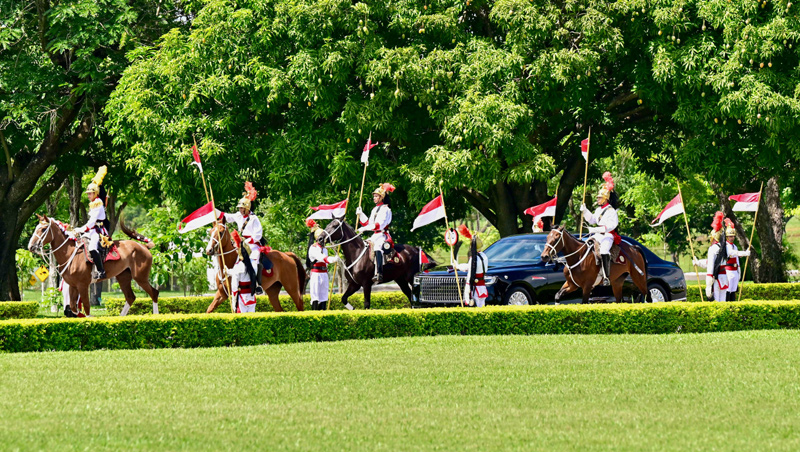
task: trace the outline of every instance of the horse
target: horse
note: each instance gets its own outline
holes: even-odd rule
[[[298,311],[304,311],[303,297],[305,290],[307,274],[300,259],[293,253],[272,250],[266,254],[273,263],[272,273],[268,276],[261,274],[261,285],[264,289],[274,310],[278,312],[284,311],[278,298],[282,286],[293,300]],[[230,277],[223,269],[231,269],[236,265],[239,253],[238,247],[235,246],[228,229],[220,223],[210,229],[206,254],[218,260],[218,274],[216,275],[217,291],[206,312],[211,313],[224,301],[229,298]],[[221,246],[222,251],[218,252]]]
[[[559,302],[561,297],[578,289],[582,289],[583,296],[582,303],[588,303],[592,290],[599,282],[601,267],[593,256],[594,248],[591,241],[583,242],[565,230],[564,225],[552,228],[547,237],[545,249],[542,253],[541,258],[543,262],[554,262],[558,259],[557,254],[563,251],[565,282],[555,296],[555,301]],[[621,262],[612,262],[609,278],[616,301],[621,303],[623,286],[626,276],[630,275],[635,286],[639,289],[641,296],[647,297],[649,293],[647,289],[647,262],[640,247],[621,242],[620,249]]]
[[[375,266],[369,244],[359,236],[349,224],[339,219],[334,219],[325,229],[320,241],[323,245],[327,242],[333,243],[328,247],[341,245],[344,258],[348,286],[342,297],[342,303],[348,307],[348,298],[360,288],[364,289],[364,309],[371,309],[370,298],[372,287],[375,283],[372,279],[375,271]],[[385,264],[383,270],[384,282],[395,281],[410,302],[412,293],[410,286],[414,277],[420,270],[420,257],[418,248],[409,245],[397,244],[395,249],[400,262]],[[429,263],[425,268],[434,267],[436,263]]]
[[[51,253],[55,256],[58,271],[71,288],[70,295],[70,308],[77,316],[77,303],[75,294],[81,296],[86,314],[90,315],[89,296],[89,286],[92,281],[92,264],[82,255],[81,248],[87,246],[67,235],[66,226],[52,219],[37,214],[39,222],[28,244],[29,251],[41,254],[44,244],[51,244]],[[115,276],[125,297],[126,303],[120,315],[125,316],[136,298],[131,286],[131,280],[135,281],[152,298],[154,315],[158,313],[158,297],[159,291],[151,286],[149,279],[153,259],[150,250],[154,245],[150,240],[125,226],[120,218],[120,227],[126,235],[138,241],[128,240],[114,241],[120,259],[105,261],[106,280]],[[142,240],[145,244],[137,242]]]

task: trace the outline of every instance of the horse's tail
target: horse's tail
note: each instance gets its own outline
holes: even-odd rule
[[[635,248],[642,258],[644,265],[644,275],[643,275],[647,280],[648,270],[648,264],[643,250],[639,245],[635,245]]]
[[[297,255],[291,252],[285,253],[290,256],[294,260],[297,270],[299,283],[299,287],[301,296],[305,295],[305,290],[307,274],[304,268],[303,264]]]
[[[152,249],[155,245],[152,240],[139,233],[133,228],[128,228],[121,217],[119,220],[119,225],[121,229],[126,235],[132,239],[142,242],[148,249]]]

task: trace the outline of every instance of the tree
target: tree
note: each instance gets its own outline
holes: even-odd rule
[[[175,9],[174,2],[150,0],[32,0],[28,1],[0,0],[0,140],[5,158],[0,161],[0,258],[0,298],[16,300],[20,299],[14,263],[15,249],[26,221],[80,164],[76,156],[92,156],[91,142],[104,133],[102,109],[127,63],[124,53],[140,45],[150,43],[166,29],[189,21],[175,22],[176,18],[185,17],[183,12]]]

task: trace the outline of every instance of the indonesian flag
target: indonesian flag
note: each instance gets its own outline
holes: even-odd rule
[[[729,196],[729,200],[737,201],[732,210],[735,211],[749,211],[754,212],[758,210],[758,204],[760,200],[760,193],[746,193],[742,194]]]
[[[194,161],[190,163],[197,166],[201,174],[203,173],[203,170],[198,150],[195,144],[192,147],[193,159]]]
[[[306,219],[315,219],[324,220],[344,217],[347,208],[348,200],[344,200],[337,203],[325,205],[325,204],[310,208],[316,212]]]
[[[582,155],[586,162],[588,162],[588,153],[589,151],[590,139],[588,138],[581,141],[581,151]]]
[[[674,197],[654,220],[651,224],[652,228],[660,225],[667,219],[684,213],[684,206],[680,194]]]
[[[368,164],[369,154],[370,150],[378,144],[379,143],[374,143],[374,145],[371,141],[371,131],[368,140],[363,149],[361,158],[361,162],[365,164],[366,165]]]
[[[212,205],[210,201],[209,203],[200,208],[182,220],[178,228],[179,233],[186,233],[193,230],[198,229],[214,222],[216,218],[221,218],[222,212],[215,208],[213,212],[216,212],[216,217],[212,211]]]
[[[556,213],[557,196],[553,198],[553,199],[545,203],[535,206],[529,208],[524,211],[524,213],[533,216],[533,223],[535,223],[542,217],[554,217]]]
[[[415,229],[434,222],[445,217],[446,216],[441,194],[430,202],[424,206],[420,213],[413,223],[412,231]]]

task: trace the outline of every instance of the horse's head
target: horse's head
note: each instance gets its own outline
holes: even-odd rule
[[[555,262],[558,253],[564,249],[564,235],[566,233],[564,226],[557,226],[552,228],[548,235],[547,235],[545,248],[541,255],[542,262]]]
[[[338,242],[346,239],[344,232],[345,228],[349,229],[349,227],[343,220],[339,219],[334,219],[327,225],[322,234],[318,240],[319,243],[323,245],[328,242]]]
[[[219,254],[220,243],[223,249],[232,247],[231,237],[226,227],[222,223],[218,223],[209,229],[209,237],[207,246],[205,251],[207,255]]]
[[[53,223],[51,219],[46,216],[36,214],[39,221],[31,238],[28,245],[29,252],[40,253],[44,245],[48,244],[55,238],[52,229]]]

